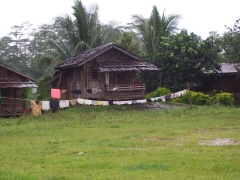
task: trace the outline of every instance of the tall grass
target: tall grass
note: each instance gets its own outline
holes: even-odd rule
[[[0,159],[0,179],[122,179],[238,179],[240,176],[240,168],[239,164],[240,160],[240,115],[239,108],[215,106],[199,107],[195,107],[191,110],[186,107],[174,108],[170,110],[164,108],[158,111],[148,110],[139,110],[132,106],[111,106],[107,107],[89,106],[81,106],[54,113],[45,113],[40,117],[34,117],[4,118],[0,119],[0,150],[1,154]],[[209,140],[220,139],[228,138],[235,143],[231,145],[215,146],[201,143]]]

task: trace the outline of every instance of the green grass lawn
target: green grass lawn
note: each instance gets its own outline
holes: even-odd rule
[[[18,179],[22,180],[31,179],[109,179],[168,179],[217,179],[240,179],[240,109],[233,107],[207,106],[203,107],[195,107],[191,110],[187,107],[174,108],[170,110],[164,109],[159,111],[135,109],[133,105],[127,106],[110,106],[106,107],[90,106],[84,106],[76,107],[54,113],[45,113],[40,117],[34,117],[4,118],[0,119],[0,179]],[[229,144],[214,145],[211,141],[220,140],[228,140]]]

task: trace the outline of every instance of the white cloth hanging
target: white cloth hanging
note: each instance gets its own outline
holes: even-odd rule
[[[60,100],[59,102],[59,106],[60,108],[64,108],[69,107],[69,100]]]
[[[50,101],[42,101],[42,110],[46,111],[50,110]]]
[[[37,88],[31,88],[31,90],[32,94],[38,93],[37,92]]]

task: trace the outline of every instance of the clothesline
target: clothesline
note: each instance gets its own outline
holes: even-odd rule
[[[186,93],[186,90],[181,90],[183,91],[179,91],[175,93],[168,94],[163,96],[159,96],[150,98],[151,101],[156,101],[161,100],[165,102],[166,101],[170,99],[178,98],[182,96],[182,95]]]
[[[181,96],[186,93],[186,90],[184,90],[174,93],[172,93],[167,95],[154,97],[150,98],[148,98],[152,101],[160,100],[165,101],[172,98],[176,98]],[[26,100],[30,101],[34,99],[28,99],[14,98],[6,97],[2,97],[2,99],[6,99],[19,100],[26,101]],[[99,101],[97,100],[91,100],[79,98],[75,98],[80,100],[79,101],[80,103],[78,104],[84,104],[85,100],[86,101],[88,102],[87,104],[89,104],[89,100],[90,101]],[[123,101],[118,101],[118,102],[134,101],[138,101],[136,100],[127,100]],[[36,101],[49,101],[47,100],[33,100]],[[66,101],[66,100],[58,100],[61,101]],[[101,102],[105,102],[107,101],[103,101]],[[117,102],[117,101],[113,101],[113,102]],[[67,102],[68,101],[70,100],[67,100]],[[168,97],[169,95],[169,99]]]
[[[34,99],[28,99],[14,98],[6,97],[2,97],[2,99],[8,99],[17,100],[21,100],[26,101],[26,100],[30,101]],[[34,100],[37,101],[43,101],[41,100]]]
[[[134,104],[141,103],[146,103],[147,101],[147,99],[132,100],[112,101],[108,101],[92,100],[79,98],[75,99],[67,100],[63,100],[51,99],[50,101],[48,100],[40,100],[24,99],[18,98],[2,97],[2,99],[9,99],[26,101],[30,101],[31,108],[34,115],[36,116],[41,115],[41,110],[48,111],[51,109],[54,111],[55,110],[59,107],[62,108],[60,109],[71,107],[69,106],[84,105],[98,105],[102,106],[115,105]],[[161,100],[165,102],[166,101],[173,98],[178,98],[182,96],[182,95],[186,93],[186,90],[183,90],[178,92],[162,96],[160,96],[154,97],[149,99],[152,101],[156,101]],[[39,105],[35,103],[35,101],[40,101]]]

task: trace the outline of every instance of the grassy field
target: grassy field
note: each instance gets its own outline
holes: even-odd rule
[[[106,107],[86,106],[76,107],[54,113],[46,113],[39,117],[34,117],[4,118],[0,119],[0,179],[17,179],[21,180],[34,179],[44,179],[48,180],[59,179],[122,179],[126,180],[139,179],[181,179],[214,179],[218,180],[225,179],[240,179],[240,109],[233,107],[221,107],[217,106],[195,107],[191,110],[187,107],[174,108],[170,110],[162,109],[158,111],[137,109],[131,106],[110,106]]]

